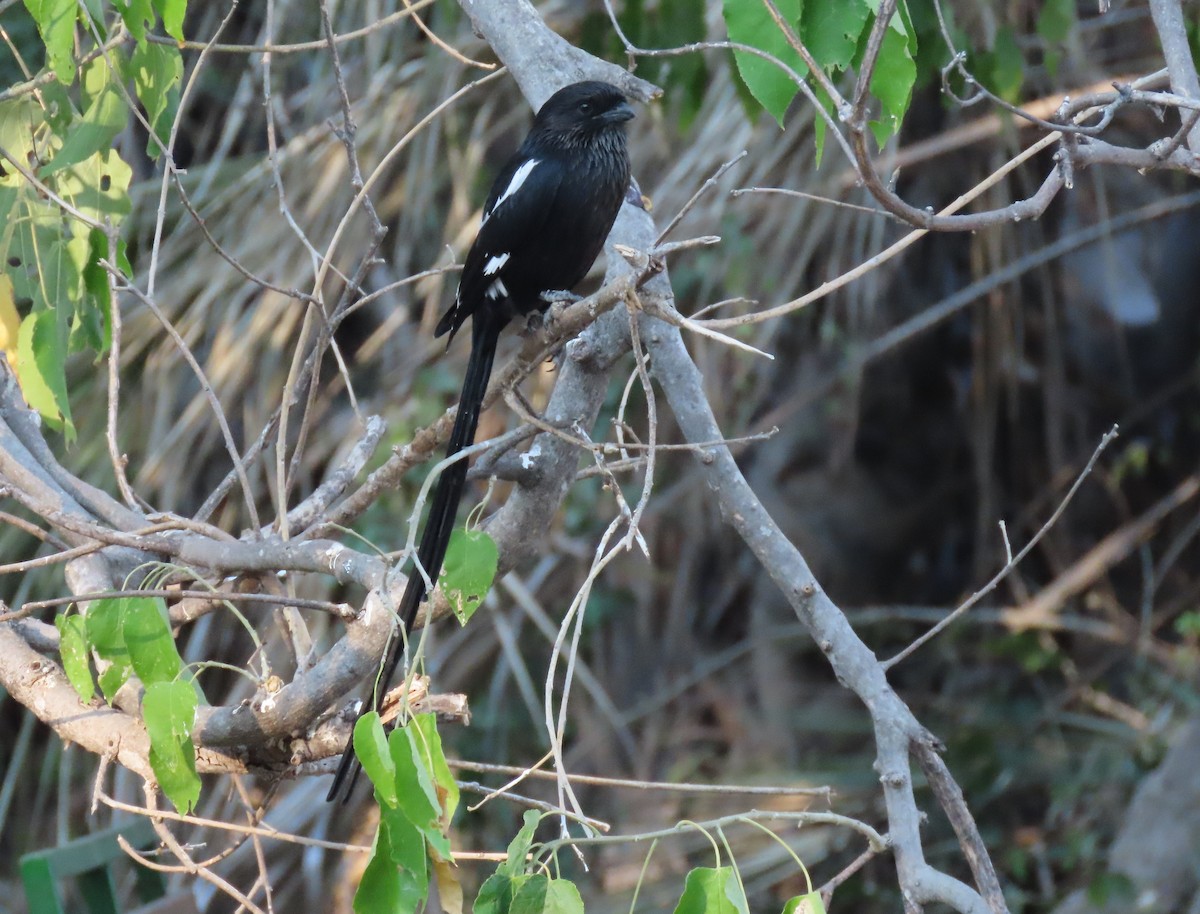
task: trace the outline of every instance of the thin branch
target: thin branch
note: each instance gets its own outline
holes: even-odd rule
[[[649,792],[781,796],[816,796],[830,801],[835,792],[829,786],[809,787],[715,784],[704,784],[684,782],[667,782],[616,778],[588,775],[566,774],[567,779],[573,782],[592,786],[630,789]],[[560,775],[538,769],[458,759],[447,759],[450,768],[487,773],[494,773],[506,775],[524,775],[535,779],[556,780]]]
[[[145,294],[133,284],[122,284],[120,288],[131,293],[149,309],[167,332],[195,375],[212,409],[222,434],[226,450],[232,461],[243,491],[244,500],[250,520],[256,529],[261,527],[254,496],[244,462],[239,452],[224,410],[203,369],[182,336],[149,295]],[[119,269],[113,264],[102,260],[101,265],[112,274],[121,275]]]
[[[276,606],[283,605],[322,611],[341,619],[355,616],[357,611],[347,606],[327,601],[292,597],[280,594],[211,590],[158,588],[128,588],[93,592],[84,592],[68,596],[29,601],[23,604],[22,612],[31,612],[46,608],[76,604],[95,600],[134,597],[160,598],[166,600],[192,599],[215,602],[248,602]]]
[[[915,229],[881,252],[854,268],[798,298],[773,308],[736,318],[710,319],[703,321],[707,326],[720,329],[761,322],[786,315],[828,295],[862,276],[898,255],[928,233],[929,229]],[[1006,163],[942,210],[939,215],[946,216],[958,211],[998,183],[1021,164],[1052,145],[1057,138],[1044,137]]]
[[[983,899],[994,914],[1007,914],[1008,910],[999,880],[982,837],[967,805],[962,791],[937,751],[935,741],[931,739],[918,739],[913,742],[912,749],[940,805],[951,823]]]
[[[1151,16],[1163,50],[1173,89],[1177,94],[1191,100],[1200,101],[1200,81],[1191,49],[1181,6],[1179,0],[1149,0]],[[1192,153],[1200,153],[1200,127],[1194,121],[1188,133],[1188,146]]]
[[[699,187],[680,209],[674,217],[655,239],[656,249],[665,240],[706,192],[715,187],[719,180],[735,165],[747,156],[748,152],[744,150],[718,168],[716,172]]]
[[[105,280],[108,292],[111,333],[107,364],[107,392],[106,439],[115,479],[124,500],[131,509],[140,510],[145,507],[131,487],[126,474],[126,456],[121,453],[117,438],[118,416],[120,397],[120,377],[119,373],[122,333],[122,325],[120,309],[120,299],[116,278],[111,271],[105,271]],[[110,263],[117,263],[116,234],[111,224],[106,232],[108,247],[107,256]]]
[[[1044,537],[1060,518],[1085,480],[1091,473],[1102,453],[1119,434],[1115,424],[1102,438],[1086,464],[1052,514],[1024,547],[994,575],[992,579],[946,617],[891,658],[881,662],[881,667],[886,671],[905,659],[952,624],[998,586]]]
[[[328,40],[323,38],[310,41],[285,44],[266,42],[262,44],[237,44],[190,41],[179,42],[173,37],[147,34],[147,40],[153,43],[167,45],[185,50],[201,50],[208,49],[216,53],[247,55],[267,53],[282,55],[322,50],[328,46]],[[391,26],[434,4],[437,0],[415,0],[404,9],[393,12],[366,26],[333,36],[334,42],[339,45],[359,40]]]
[[[630,843],[644,843],[651,840],[683,835],[693,832],[697,827],[709,831],[749,822],[779,822],[794,823],[800,826],[811,825],[824,825],[849,829],[865,837],[871,847],[877,851],[887,850],[890,845],[889,838],[862,821],[834,813],[820,812],[795,812],[752,810],[698,822],[682,822],[672,827],[632,834],[598,835],[583,837],[566,837],[546,842],[540,848],[539,857],[548,857],[561,847],[577,847],[615,845]]]

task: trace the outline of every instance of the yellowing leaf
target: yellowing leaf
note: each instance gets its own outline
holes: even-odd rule
[[[826,909],[822,898],[819,892],[811,892],[804,895],[794,897],[787,902],[781,914],[826,914]]]
[[[18,343],[21,368],[18,378],[23,395],[30,407],[36,409],[51,426],[64,432],[68,440],[74,440],[74,429],[67,400],[65,369],[65,346],[56,328],[57,317],[54,311],[44,310],[30,315],[22,321],[18,336]]]
[[[7,359],[9,365],[15,372],[18,366],[17,353],[20,318],[16,310],[11,279],[7,276],[0,274],[0,351]]]
[[[462,886],[456,875],[454,864],[447,860],[433,859],[432,863],[438,889],[438,896],[442,909],[448,914],[463,914],[464,895]]]
[[[56,174],[59,194],[88,217],[100,224],[109,218],[116,225],[130,212],[131,206],[128,190],[132,179],[132,169],[120,157],[114,148],[90,156],[81,162]],[[75,221],[72,226],[72,232],[86,233],[90,227]]]

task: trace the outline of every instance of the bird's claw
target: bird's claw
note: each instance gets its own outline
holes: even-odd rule
[[[549,322],[549,318],[544,312],[535,310],[525,315],[525,324],[522,333],[525,336],[534,336],[540,332]]]

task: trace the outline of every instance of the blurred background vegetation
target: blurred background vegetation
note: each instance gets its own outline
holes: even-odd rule
[[[1116,898],[1128,887],[1106,872],[1104,853],[1139,782],[1161,759],[1174,726],[1199,710],[1200,572],[1195,498],[1168,512],[1160,503],[1195,478],[1200,431],[1196,296],[1200,223],[1189,209],[1130,229],[992,286],[933,325],[877,341],[961,289],[1073,232],[1189,189],[1183,177],[1091,169],[1040,220],[975,234],[929,236],[900,258],[794,316],[744,329],[746,341],[776,354],[773,363],[695,338],[690,342],[726,435],[780,432],[739,452],[753,487],[875,652],[890,656],[980,586],[1005,561],[1000,519],[1017,548],[1041,527],[1108,427],[1123,432],[1047,538],[990,599],[890,674],[899,692],[940,739],[997,862],[1014,912],[1046,912],[1074,888]],[[632,553],[612,564],[591,596],[583,652],[587,672],[573,692],[570,771],[661,780],[832,786],[835,811],[882,822],[869,716],[835,680],[783,600],[720,517],[685,452],[664,452],[644,529],[653,560]],[[721,234],[723,244],[679,257],[670,271],[682,313],[738,296],[771,305],[792,299],[872,256],[907,230],[882,216],[797,197],[727,193],[738,187],[782,187],[871,207],[834,145],[816,165],[811,110],[797,102],[784,127],[750,108],[725,50],[641,62],[637,71],[667,90],[631,127],[636,176],[662,225],[725,161],[749,152],[688,215],[677,234]],[[280,212],[279,193],[316,249],[325,246],[352,195],[343,147],[328,127],[340,110],[328,52],[275,53],[270,64],[282,191],[269,170],[261,55],[224,54],[201,73],[175,155],[207,227],[247,268],[288,288],[311,273],[312,255]],[[498,586],[475,624],[436,631],[428,663],[438,690],[468,693],[473,723],[444,736],[457,758],[525,765],[543,754],[541,687],[554,628],[587,568],[597,535],[616,509],[594,478],[575,485],[541,559]],[[500,78],[451,107],[397,159],[373,199],[388,232],[372,288],[454,261],[469,242],[491,176],[525,131],[530,113],[511,80]],[[297,302],[253,286],[215,254],[188,213],[169,200],[156,297],[198,355],[241,440],[258,432],[277,402],[303,312]],[[1057,99],[1156,69],[1160,56],[1146,7],[1117,1],[1106,15],[1055,3],[1068,27],[1050,32],[1040,2],[950,3],[980,79],[1013,100]],[[135,490],[160,509],[192,512],[228,470],[228,456],[196,380],[146,308],[123,301],[121,441]],[[338,336],[365,411],[384,415],[395,445],[454,401],[466,346],[445,353],[428,333],[454,288],[452,272],[406,286],[360,309]],[[928,2],[914,0],[922,51],[918,89],[900,137],[880,154],[903,156],[897,189],[915,205],[943,206],[1023,148],[1023,126],[979,109],[957,107],[941,92],[937,72],[946,59]],[[87,813],[97,760],[53,740],[20,705],[0,697],[0,858],[8,860],[92,829]],[[404,21],[340,46],[365,171],[450,92],[479,76]],[[587,812],[627,832],[749,808],[796,808],[795,798],[683,797],[584,787],[579,796]],[[346,905],[354,864],[326,851],[266,844],[277,912]],[[247,782],[256,797],[275,792],[268,820],[285,832],[368,842],[373,828],[362,798],[350,810],[323,805],[325,779],[275,784]],[[632,0],[617,7],[631,41],[662,48],[723,34],[719,6],[695,0]],[[78,474],[110,489],[103,368],[80,357],[69,378],[79,437],[62,458]],[[358,435],[343,381],[332,371],[320,392],[308,454],[310,489]],[[738,858],[754,910],[774,910],[797,890],[796,866],[776,843],[745,834]],[[146,271],[160,184],[135,126],[119,143],[137,181],[126,237],[135,271]],[[628,846],[594,855],[580,880],[591,912],[627,910],[645,850]],[[625,60],[600,3],[560,0],[538,7],[561,35],[612,60]],[[711,853],[701,837],[666,841],[651,862],[638,910],[672,907],[684,872]],[[252,647],[241,628],[210,614],[182,634],[184,657],[246,662]],[[893,863],[882,856],[837,892],[835,910],[898,911]],[[420,473],[373,508],[356,529],[384,549],[399,549]],[[814,828],[786,835],[820,883],[855,856],[844,832]],[[497,802],[458,821],[460,847],[498,851],[515,830],[521,811]],[[492,59],[455,4],[441,0],[424,11],[427,25],[469,58]],[[322,34],[316,4],[276,0],[274,41],[309,42]],[[1072,583],[1038,625],[1018,632],[1003,617],[1067,575]],[[59,569],[0,581],[9,603],[64,592]],[[258,45],[267,33],[264,4],[241,4],[221,41]],[[988,207],[1029,195],[1050,164],[1049,153],[987,193]],[[36,69],[38,41],[20,3],[0,3],[0,23]],[[338,4],[334,30],[343,33],[384,17],[398,3]],[[953,832],[934,815],[925,844],[936,865],[959,867]],[[213,781],[198,813],[218,819],[242,816],[235,794]],[[225,8],[193,2],[187,35],[212,36]],[[220,865],[227,879],[248,886],[256,869],[249,843]],[[249,694],[240,678],[213,670],[204,679],[209,697]],[[36,555],[34,540],[5,527],[0,542],[5,561]],[[14,871],[2,867],[0,912],[24,911]],[[1131,144],[1144,130],[1153,114],[1132,112],[1117,127]],[[235,533],[249,522],[232,498],[215,521]],[[363,249],[368,225],[354,221],[342,250]],[[135,778],[118,774],[114,795],[137,801]],[[485,416],[482,435],[513,421],[502,408]],[[315,579],[301,593],[352,600]],[[11,58],[0,52],[0,83],[21,78]],[[554,382],[549,365],[530,392],[536,404]],[[468,894],[491,867],[465,865]],[[525,784],[524,792],[549,798],[551,787]]]

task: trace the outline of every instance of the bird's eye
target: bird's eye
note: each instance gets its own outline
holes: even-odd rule
[[[585,114],[590,114],[592,110],[592,103],[585,101],[581,102],[578,109],[580,113]]]

